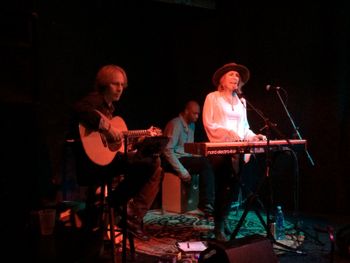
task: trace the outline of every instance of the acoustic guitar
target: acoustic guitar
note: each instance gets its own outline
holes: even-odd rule
[[[91,161],[98,165],[104,166],[110,164],[118,152],[125,152],[125,147],[124,143],[126,138],[133,138],[155,136],[160,136],[162,133],[160,129],[152,126],[146,130],[128,130],[125,122],[120,116],[116,116],[110,120],[109,120],[112,126],[122,133],[125,139],[118,141],[113,140],[110,138],[108,138],[101,132],[89,129],[81,123],[79,123],[79,130],[80,138],[82,142],[83,148],[85,152]]]

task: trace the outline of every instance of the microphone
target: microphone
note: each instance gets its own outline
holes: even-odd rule
[[[243,95],[243,92],[238,93],[238,92],[235,91],[236,94],[243,105],[245,108],[246,106],[245,99]]]
[[[266,85],[266,89],[267,91],[272,90],[277,90],[282,89],[278,86],[275,86],[277,87],[270,85]]]
[[[243,92],[239,92],[235,91],[234,92],[238,97],[239,99],[243,98]]]

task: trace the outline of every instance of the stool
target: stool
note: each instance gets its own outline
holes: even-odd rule
[[[65,149],[66,154],[70,153],[72,155],[64,161],[72,159],[71,164],[72,165],[71,169],[75,172],[77,185],[81,187],[87,187],[91,191],[92,189],[96,190],[96,187],[100,188],[98,203],[98,218],[99,222],[96,226],[109,236],[112,260],[113,263],[117,263],[115,241],[116,235],[118,236],[122,235],[122,263],[126,262],[126,242],[129,240],[131,258],[134,259],[135,255],[134,238],[132,234],[127,231],[126,216],[127,218],[126,204],[123,205],[121,213],[121,225],[124,226],[120,229],[115,227],[115,216],[113,207],[110,203],[109,195],[112,191],[113,187],[113,179],[109,179],[101,183],[101,178],[108,178],[110,177],[108,169],[104,169],[104,166],[100,166],[95,164],[89,159],[84,150],[81,140],[77,140],[74,138],[66,138]],[[125,149],[127,149],[127,145],[124,145]],[[128,142],[125,139],[125,144]],[[103,245],[102,250],[105,249]],[[95,191],[93,194],[97,194]]]
[[[184,182],[174,173],[165,171],[163,180],[162,185],[162,210],[164,211],[178,213],[185,213],[185,212],[197,209],[198,204],[199,190],[199,175],[197,174],[191,175],[192,178],[190,183]]]
[[[117,262],[116,255],[116,238],[120,237],[119,239],[122,243],[122,262],[126,262],[126,242],[128,238],[130,248],[130,252],[131,260],[135,260],[135,253],[134,238],[132,234],[128,232],[125,227],[121,228],[117,228],[115,225],[115,216],[114,209],[110,203],[108,194],[112,191],[112,184],[113,183],[109,182],[101,186],[101,199],[103,203],[103,210],[101,223],[103,224],[103,229],[106,230],[108,240],[109,239],[110,246],[112,259],[112,262],[115,263]],[[126,215],[127,217],[126,208],[126,203],[121,212],[121,225],[126,226]]]

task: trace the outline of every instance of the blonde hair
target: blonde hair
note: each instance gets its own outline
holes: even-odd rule
[[[113,74],[115,74],[115,72],[120,72],[123,76],[125,80],[124,87],[125,88],[126,88],[128,83],[127,78],[127,76],[125,70],[119,66],[111,64],[110,65],[106,65],[100,68],[96,76],[94,88],[99,92],[103,92],[106,88],[112,81],[111,79]]]

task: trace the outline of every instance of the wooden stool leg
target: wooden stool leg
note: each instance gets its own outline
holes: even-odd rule
[[[117,263],[117,257],[115,241],[116,237],[116,232],[122,235],[122,263],[126,262],[126,242],[129,241],[131,261],[135,259],[135,251],[134,238],[133,234],[129,233],[127,230],[127,205],[125,204],[123,205],[121,217],[121,229],[116,229],[115,222],[115,218],[114,209],[109,200],[108,195],[112,190],[111,184],[106,184],[104,192],[104,200],[106,200],[105,206],[107,206],[109,226],[109,230],[108,228],[111,244],[111,254],[113,263]]]
[[[129,233],[128,232],[128,237],[130,248],[130,252],[131,260],[134,261],[135,259],[135,251],[134,238],[133,234]]]
[[[112,263],[116,263],[117,262],[116,258],[116,254],[115,237],[115,224],[114,213],[114,209],[110,206],[108,207],[109,221],[109,229],[110,237],[111,247],[111,251]]]
[[[131,260],[135,260],[135,251],[134,238],[133,234],[128,231],[127,228],[127,204],[125,204],[123,205],[122,214],[122,228],[121,230],[123,235],[122,246],[122,261],[123,263],[126,262],[126,249],[127,241],[129,241],[130,253]]]

